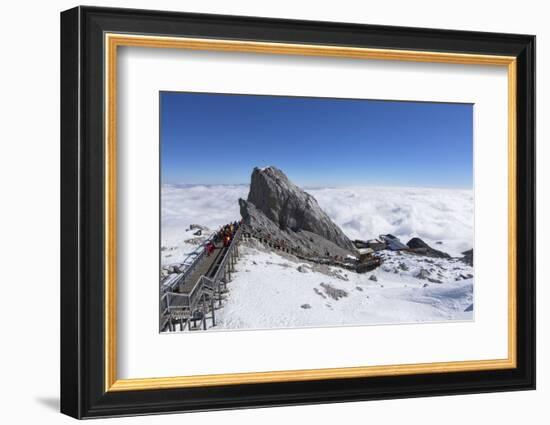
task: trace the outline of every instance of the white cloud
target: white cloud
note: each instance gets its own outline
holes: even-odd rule
[[[366,239],[386,233],[392,233],[406,242],[413,237],[418,236],[436,248],[454,255],[473,247],[474,211],[473,192],[469,190],[447,189],[379,187],[347,187],[343,188],[320,188],[307,190],[318,200],[320,205],[350,238]],[[190,236],[184,230],[192,223],[205,225],[212,229],[233,220],[240,219],[238,197],[247,198],[248,186],[243,185],[185,186],[164,185],[162,189],[161,216],[163,244],[179,244],[182,239]],[[443,243],[436,245],[437,240]]]
[[[320,205],[335,222],[340,226],[347,236],[353,239],[363,239],[376,237],[380,234],[392,233],[406,243],[411,237],[419,237],[435,247],[454,255],[473,247],[474,212],[473,195],[471,190],[415,188],[350,187],[348,188],[336,188],[316,189],[308,191],[318,200]],[[442,245],[435,245],[439,240]]]

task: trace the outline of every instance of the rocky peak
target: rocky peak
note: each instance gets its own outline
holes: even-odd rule
[[[251,184],[247,201],[252,203],[283,230],[290,229],[294,231],[305,230],[311,230],[313,229],[303,227],[309,225],[304,220],[305,212],[314,208],[314,204],[319,208],[315,199],[310,195],[291,182],[285,174],[280,170],[272,166],[264,168],[254,168],[251,178]]]
[[[302,239],[306,239],[310,245],[313,239],[318,240],[323,239],[329,242],[328,246],[319,249],[332,251],[332,255],[354,252],[355,248],[352,243],[339,228],[320,207],[315,198],[291,182],[283,172],[275,167],[271,166],[264,168],[254,168],[251,178],[251,183],[247,201],[240,200],[241,214],[246,221],[266,224],[264,218],[271,222],[269,228],[273,223],[283,234],[278,235],[291,237],[296,244]],[[254,220],[250,218],[251,212],[256,216]],[[332,245],[341,248],[335,250]],[[264,217],[257,217],[259,212]],[[311,233],[317,237],[312,238]]]

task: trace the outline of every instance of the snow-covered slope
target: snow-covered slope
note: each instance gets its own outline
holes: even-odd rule
[[[384,264],[374,272],[359,274],[334,267],[298,262],[296,258],[267,250],[257,243],[249,242],[241,248],[241,255],[222,308],[216,311],[217,326],[210,330],[408,323],[473,319],[473,268],[456,259],[441,259],[384,251]],[[419,237],[435,248],[456,256],[473,246],[473,193],[466,190],[407,188],[348,187],[307,189],[333,221],[352,239],[366,239],[390,232],[406,242],[413,237]],[[249,187],[244,185],[191,186],[162,186],[161,223],[162,265],[177,264],[206,237],[221,225],[240,218],[238,199],[247,197]],[[206,226],[211,230],[198,237],[188,227],[193,223]]]
[[[427,322],[472,319],[473,287],[472,268],[457,260],[431,259],[408,254],[387,253],[384,265],[375,271],[364,274],[359,274],[342,269],[297,261],[292,257],[265,250],[260,244],[252,243],[242,247],[242,256],[237,264],[233,279],[228,285],[229,290],[222,308],[216,312],[217,326],[210,330],[237,329],[259,329],[297,327],[354,325]]]

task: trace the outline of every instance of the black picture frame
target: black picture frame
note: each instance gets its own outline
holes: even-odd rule
[[[81,418],[321,403],[535,389],[535,36],[321,22],[91,7],[77,7],[61,13],[61,412],[76,418]],[[112,392],[105,391],[104,250],[104,138],[104,36],[106,32],[129,33],[289,43],[514,56],[517,60],[517,366],[512,369],[321,380]]]

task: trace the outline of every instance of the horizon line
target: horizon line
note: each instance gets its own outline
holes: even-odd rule
[[[304,185],[293,183],[297,186],[303,189],[327,189],[353,187],[391,188],[408,188],[415,189],[413,188],[430,189],[444,189],[467,190],[473,190],[474,186],[457,186],[445,185],[439,186],[417,185],[405,185],[377,183],[353,184],[335,184],[325,185],[321,184],[309,185]],[[160,186],[185,186],[189,187],[196,186],[250,186],[250,183],[182,183],[184,182],[172,183],[168,182],[162,183],[161,181]]]

